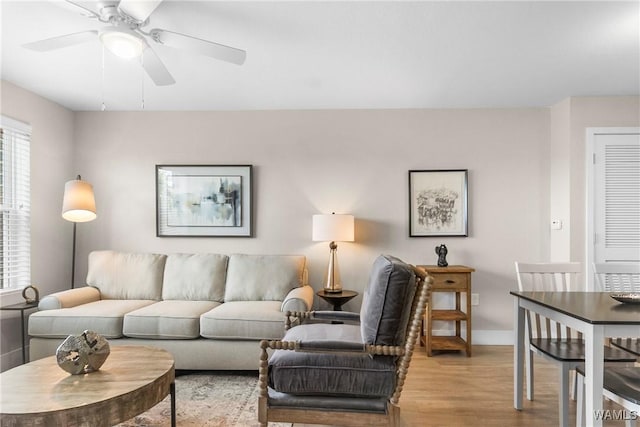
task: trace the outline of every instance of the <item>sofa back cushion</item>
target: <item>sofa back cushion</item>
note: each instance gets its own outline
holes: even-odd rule
[[[127,253],[112,251],[94,251],[89,254],[89,268],[87,276],[87,284],[100,289],[101,299],[161,300],[163,274],[165,265],[166,255],[157,254]]]
[[[292,255],[248,255],[234,254],[229,257],[225,294],[225,301],[282,301],[290,290],[302,286],[306,260],[304,256]]]
[[[414,271],[411,266],[392,256],[380,255],[374,262],[370,276],[369,283],[364,293],[360,316],[361,320],[361,333],[364,344],[403,346],[412,305],[417,285]]]
[[[227,255],[213,254],[172,254],[167,256],[164,272],[164,279],[162,291],[162,300],[211,301],[224,302],[226,269],[228,259]]]

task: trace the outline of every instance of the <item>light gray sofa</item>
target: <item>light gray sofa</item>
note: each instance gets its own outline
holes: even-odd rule
[[[284,336],[285,311],[308,311],[313,305],[313,290],[307,283],[306,258],[299,255],[270,255],[174,254],[126,253],[111,251],[94,251],[89,256],[87,286],[60,292],[41,298],[38,311],[29,318],[30,359],[34,360],[54,354],[59,344],[69,335],[91,330],[101,334],[112,344],[150,345],[167,349],[174,357],[177,369],[200,370],[253,370],[258,368],[259,342],[263,339],[279,339]]]

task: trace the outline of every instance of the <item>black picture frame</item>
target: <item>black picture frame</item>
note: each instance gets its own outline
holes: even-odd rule
[[[448,169],[446,170],[409,170],[409,237],[468,237],[468,169]]]
[[[161,237],[253,237],[252,165],[156,165],[156,236]]]

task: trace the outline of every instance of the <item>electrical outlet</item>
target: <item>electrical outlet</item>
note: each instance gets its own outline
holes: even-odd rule
[[[479,294],[475,293],[472,293],[471,296],[471,305],[474,306],[478,306],[479,304]]]

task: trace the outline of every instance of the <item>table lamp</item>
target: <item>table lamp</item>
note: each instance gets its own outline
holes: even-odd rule
[[[342,291],[342,285],[337,260],[337,241],[354,241],[354,217],[351,215],[337,214],[334,213],[330,214],[323,214],[313,215],[312,238],[313,241],[330,241],[330,256],[324,282],[324,291],[333,293]]]
[[[79,174],[76,179],[66,182],[63,200],[62,215],[64,219],[73,223],[73,239],[71,288],[74,289],[75,271],[76,239],[76,223],[81,222],[88,222],[94,220],[97,216],[93,188],[91,184],[82,180]]]

